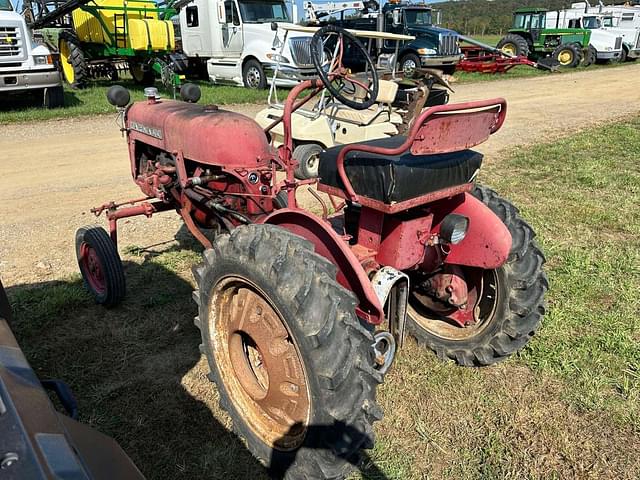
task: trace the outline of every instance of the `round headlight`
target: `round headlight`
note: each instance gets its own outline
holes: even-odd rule
[[[443,220],[440,229],[440,237],[444,242],[455,245],[461,242],[465,237],[468,230],[469,223],[469,219],[464,216],[456,214],[448,214]]]

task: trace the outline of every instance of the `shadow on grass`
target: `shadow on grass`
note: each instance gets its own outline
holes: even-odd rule
[[[12,328],[33,368],[41,378],[61,378],[70,385],[79,403],[80,420],[115,438],[149,479],[203,478],[249,478],[256,480],[270,477],[266,470],[249,452],[242,441],[215,417],[224,418],[218,407],[217,392],[206,376],[208,369],[199,352],[200,333],[192,323],[197,309],[191,299],[192,285],[173,270],[182,270],[162,261],[163,255],[146,254],[142,264],[126,262],[128,296],[120,307],[109,309],[95,305],[84,289],[81,280],[53,281],[13,286],[7,289],[14,311]],[[366,456],[363,463],[366,478],[385,479],[383,475]]]

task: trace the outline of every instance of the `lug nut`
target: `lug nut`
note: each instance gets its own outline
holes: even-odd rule
[[[7,469],[9,468],[15,463],[19,460],[19,458],[17,454],[12,452],[8,452],[10,453],[5,454],[0,462],[0,469]]]

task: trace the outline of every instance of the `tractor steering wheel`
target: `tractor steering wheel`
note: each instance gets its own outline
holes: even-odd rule
[[[372,106],[377,99],[379,88],[379,78],[373,62],[367,50],[357,38],[345,29],[331,25],[327,25],[316,31],[312,38],[310,47],[312,60],[321,80],[330,93],[341,103],[356,110],[365,110]],[[350,70],[343,65],[343,56],[349,43],[364,56],[366,62],[365,75],[371,78],[370,82],[358,78],[352,75]],[[353,95],[350,99],[344,94]],[[361,99],[356,97],[364,95]]]

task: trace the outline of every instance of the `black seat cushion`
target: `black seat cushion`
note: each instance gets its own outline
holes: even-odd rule
[[[345,171],[357,194],[389,204],[404,201],[436,191],[470,182],[482,164],[483,155],[470,149],[457,152],[415,156],[408,152],[395,156],[386,156],[356,151],[348,152],[345,164]],[[338,175],[336,163],[339,153],[347,145],[339,145],[328,149],[320,154],[319,173],[320,183],[337,188],[345,189]],[[388,148],[396,148],[403,144],[406,139],[403,135],[361,142],[358,144]]]

